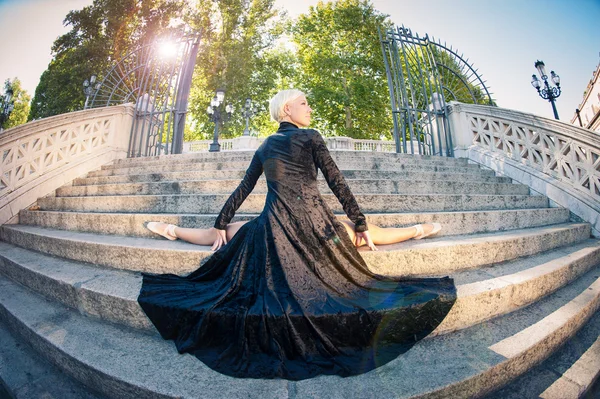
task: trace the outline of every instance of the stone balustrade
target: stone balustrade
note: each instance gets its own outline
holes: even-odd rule
[[[572,213],[591,223],[594,236],[600,236],[600,138],[597,133],[562,122],[517,111],[488,106],[456,103],[449,104],[450,112],[449,117],[453,137],[455,156],[467,158],[492,169],[500,175],[507,176],[520,183],[528,185],[531,189],[548,197],[557,204],[569,209]]]
[[[264,138],[260,138],[247,136],[243,136],[233,139],[220,139],[219,142],[221,151],[233,151],[257,149],[264,140]],[[183,145],[183,153],[203,152],[207,152],[213,140],[200,140],[202,141],[184,142]]]
[[[381,152],[395,152],[395,143],[391,141],[368,140],[356,139],[345,137],[324,137],[326,144],[330,150],[343,150],[358,151]],[[243,136],[239,138],[219,140],[221,147],[221,151],[232,151],[257,149],[264,140],[264,138],[250,137]],[[204,141],[185,142],[183,148],[184,153],[209,151],[208,150],[212,140],[202,140]],[[414,153],[419,153],[417,148]]]
[[[125,105],[74,112],[31,122],[5,131],[0,136],[1,171],[0,176],[0,224],[17,222],[18,212],[34,203],[39,198],[50,194],[59,187],[84,174],[116,159],[126,157],[133,116],[133,105]]]

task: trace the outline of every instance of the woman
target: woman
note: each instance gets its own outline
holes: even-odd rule
[[[303,92],[288,89],[279,93],[270,102],[271,117],[281,123],[278,131],[267,139],[255,153],[243,180],[225,204],[215,223],[214,230],[204,230],[201,243],[212,243],[216,253],[201,267],[187,276],[145,274],[138,301],[163,337],[174,340],[179,351],[193,354],[210,367],[222,373],[239,377],[305,379],[321,374],[354,375],[370,370],[395,358],[437,327],[455,301],[455,288],[451,279],[390,279],[371,273],[354,246],[365,242],[372,250],[380,239],[379,232],[371,237],[366,221],[319,133],[302,127],[309,126],[311,111]],[[263,172],[267,180],[268,191],[264,209],[258,217],[246,223],[228,224]],[[340,223],[321,198],[316,182],[318,167],[353,224]],[[165,230],[169,238],[181,237],[192,242],[199,237],[198,230],[169,227]],[[432,234],[440,226],[427,225],[402,230],[404,239]]]
[[[441,230],[441,226],[437,223],[418,225],[406,228],[382,228],[373,224],[369,224],[369,230],[355,232],[355,224],[349,221],[341,221],[351,239],[357,247],[367,244],[371,250],[377,250],[375,244],[382,245],[397,243],[410,239],[421,239],[437,233]],[[242,225],[247,222],[243,221],[229,224],[221,230],[215,228],[207,229],[183,228],[170,224],[158,222],[149,222],[146,227],[153,232],[171,240],[181,239],[188,242],[199,245],[212,245],[212,251],[217,250],[235,235]],[[273,107],[271,111],[273,119],[279,123],[286,122],[292,124],[296,127],[305,127],[309,126],[312,111],[304,95],[299,90],[288,90],[282,92],[281,97],[274,97]],[[283,106],[283,110],[279,109]]]

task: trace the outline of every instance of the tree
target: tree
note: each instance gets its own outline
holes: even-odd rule
[[[52,46],[53,58],[48,67],[41,77],[35,93],[29,117],[30,120],[82,109],[85,100],[82,83],[93,74],[101,75],[128,51],[162,31],[167,30],[171,20],[178,17],[182,9],[182,0],[95,0],[93,4],[82,9],[69,12],[64,21],[64,25],[71,26],[71,30],[57,39]]]
[[[0,128],[6,129],[21,125],[27,122],[27,117],[29,112],[31,96],[27,92],[26,90],[22,89],[21,83],[19,79],[15,77],[13,80],[7,79],[4,86],[4,93],[0,94],[1,98],[6,98],[6,93],[11,92],[11,102],[14,107],[8,118],[1,124]],[[0,105],[4,105],[1,100]]]
[[[241,114],[241,110],[246,98],[250,97],[254,103],[259,105],[261,112],[253,120],[253,124],[266,134],[272,132],[274,126],[268,121],[267,102],[278,88],[279,76],[287,71],[287,66],[281,59],[287,55],[275,47],[275,41],[283,31],[284,15],[274,7],[275,0],[227,0],[216,2],[200,2],[190,15],[189,22],[194,29],[203,32],[201,45],[194,74],[190,102],[188,123],[193,127],[187,131],[185,139],[190,140],[212,138],[213,124],[207,116],[206,109],[217,88],[226,89],[226,101],[235,105],[235,111],[231,120],[221,128],[221,136],[227,138],[241,135],[244,129],[244,120]]]
[[[189,140],[210,137],[214,126],[208,119],[205,109],[217,88],[224,88],[227,92],[227,100],[234,103],[238,112],[247,97],[251,97],[255,103],[262,105],[263,112],[256,118],[259,126],[267,125],[266,100],[277,90],[272,85],[279,80],[277,68],[286,66],[281,61],[282,53],[275,51],[272,55],[273,44],[282,31],[282,13],[274,8],[274,0],[226,0],[217,2],[172,0],[154,0],[150,1],[132,0],[95,0],[93,5],[78,11],[70,11],[64,22],[72,27],[71,31],[57,39],[53,46],[53,58],[47,70],[43,73],[34,97],[30,119],[43,117],[81,109],[85,100],[81,83],[93,74],[100,75],[116,64],[125,53],[155,38],[159,33],[177,29],[190,29],[201,33],[201,46],[197,60],[189,102],[185,138]],[[244,120],[237,111],[222,131],[224,137],[240,135],[243,130]],[[269,72],[275,77],[267,77]]]
[[[389,103],[389,94],[377,28],[386,29],[391,24],[386,16],[376,11],[368,0],[341,0],[328,3],[320,2],[307,13],[299,17],[292,30],[299,63],[299,74],[298,87],[309,93],[309,101],[315,108],[314,116],[315,126],[327,134],[360,138],[379,139],[381,135],[389,135],[392,125]]]
[[[269,109],[269,100],[280,90],[296,87],[296,79],[298,72],[298,65],[296,56],[292,50],[282,46],[278,46],[264,53],[262,57],[258,60],[255,70],[251,77],[250,85],[255,93],[256,98],[260,98],[260,111],[257,116],[253,119],[253,123],[260,136],[267,136],[273,133],[277,128],[277,123],[271,120]]]

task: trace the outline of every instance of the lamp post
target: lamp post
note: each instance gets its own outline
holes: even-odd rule
[[[243,133],[243,136],[248,136],[250,135],[249,124],[249,119],[253,117],[258,111],[258,110],[256,106],[252,104],[252,102],[251,98],[246,98],[242,114],[246,121],[246,126]]]
[[[531,83],[541,97],[547,100],[551,103],[553,110],[555,119],[559,120],[559,118],[554,100],[559,97],[561,93],[560,82],[560,77],[553,71],[551,71],[551,79],[555,86],[551,86],[548,81],[548,77],[545,70],[545,64],[539,60],[535,64],[535,68],[537,69],[544,84],[543,89],[540,81],[537,76],[533,73]]]
[[[580,125],[580,127],[583,127],[582,121],[580,115],[580,111],[577,107],[576,110],[576,115]]]
[[[0,99],[0,133],[3,129],[2,126],[8,119],[14,108],[13,91],[10,87],[6,91],[4,97]]]
[[[90,97],[96,94],[96,92],[100,89],[101,85],[101,83],[93,84],[95,83],[97,78],[96,75],[91,75],[90,79],[88,80],[86,79],[83,83],[83,90],[86,97],[85,103],[84,106],[84,110],[87,109],[89,100]]]
[[[219,124],[229,118],[233,112],[233,107],[231,104],[227,104],[224,109],[225,113],[223,113],[222,105],[224,100],[225,95],[225,91],[222,89],[217,89],[216,93],[207,109],[207,113],[209,114],[211,121],[215,124],[213,140],[209,148],[209,152],[220,152],[220,145],[218,142],[219,128]]]

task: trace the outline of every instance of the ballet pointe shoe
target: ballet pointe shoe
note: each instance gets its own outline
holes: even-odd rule
[[[432,223],[430,224],[434,227],[427,233],[425,233],[423,228],[423,224],[412,226],[416,228],[417,232],[415,236],[413,237],[415,240],[419,240],[424,238],[438,233],[441,229],[441,225],[438,223]]]
[[[149,230],[166,238],[170,240],[176,240],[177,238],[174,230],[176,226],[172,224],[168,224],[160,222],[148,222],[146,226]]]

